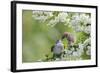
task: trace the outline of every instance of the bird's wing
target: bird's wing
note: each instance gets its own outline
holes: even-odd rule
[[[55,46],[53,45],[51,48],[51,51],[52,53]]]

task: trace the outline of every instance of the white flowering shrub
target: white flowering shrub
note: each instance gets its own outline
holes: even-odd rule
[[[38,62],[45,61],[58,61],[65,60],[63,61],[78,60],[84,60],[91,59],[91,14],[89,13],[71,12],[55,11],[28,11],[27,11],[23,13],[23,25],[24,23],[23,31],[27,32],[23,34],[23,42],[24,40],[23,47],[23,55],[24,59],[22,60],[25,62],[29,62],[40,61]],[[70,33],[71,34],[68,39],[68,34],[66,38],[62,39],[64,32],[66,32]],[[57,46],[59,49],[59,43],[55,42],[58,40],[61,40],[60,44],[63,44],[63,46],[60,45],[60,49],[56,51],[55,48],[57,49]],[[62,50],[61,54],[57,55],[54,52],[60,52],[59,51],[60,50]],[[74,37],[73,42],[70,42],[71,40],[70,36],[71,37]],[[51,51],[53,48],[55,51]],[[24,57],[25,55],[27,57]],[[29,14],[27,13],[29,12]],[[30,50],[27,50],[28,49]]]

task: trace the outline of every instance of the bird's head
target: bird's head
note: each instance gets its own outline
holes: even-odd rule
[[[64,32],[63,37],[62,35],[62,39],[66,38],[69,34],[68,32]]]
[[[74,35],[68,32],[64,32],[63,36],[62,37],[62,41],[65,37],[66,38],[70,46],[71,45],[75,42],[75,38]]]
[[[61,40],[57,40],[56,43],[57,44],[58,43],[62,43],[62,41]]]

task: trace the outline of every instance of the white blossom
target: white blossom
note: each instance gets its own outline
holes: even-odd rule
[[[90,50],[87,50],[86,53],[87,55],[91,55],[91,54]]]
[[[68,52],[68,50],[66,49],[64,49],[65,54],[69,53]]]
[[[89,44],[91,44],[91,38],[89,38],[85,40],[83,44],[84,44],[84,48],[85,47]]]
[[[70,55],[72,54],[72,51],[71,50],[67,50],[67,54]]]
[[[53,17],[52,16],[54,15],[52,14],[54,13],[50,12],[47,11],[43,13],[47,16]]]
[[[71,22],[72,26],[74,26],[79,25],[80,21],[80,19],[79,15],[75,14],[72,18]]]
[[[87,46],[87,50],[86,53],[87,55],[91,55],[91,46]]]
[[[80,54],[76,51],[74,51],[73,54],[73,56],[78,57],[79,55]]]
[[[84,14],[80,14],[80,20],[84,25],[89,24],[91,24],[91,20],[89,16],[89,15]]]
[[[51,25],[49,26],[54,27],[57,23],[61,22],[65,23],[67,21],[70,22],[68,21],[70,20],[65,18],[69,15],[67,13],[63,12],[62,12],[58,14],[58,16],[53,19],[51,19],[49,23],[46,25]],[[67,24],[65,24],[65,25],[66,25]]]
[[[81,32],[81,27],[78,25],[72,27],[75,31],[76,32]]]
[[[32,12],[34,15],[41,14],[39,15],[43,14],[43,11],[34,11]]]
[[[79,21],[74,19],[75,20],[71,20],[71,23],[72,27],[77,26],[79,25]]]
[[[56,58],[55,62],[56,61],[60,61],[60,58]]]
[[[84,45],[81,43],[79,43],[79,49],[83,50],[84,49]]]
[[[84,44],[80,43],[79,44],[78,43],[79,47],[77,51],[78,51],[80,57],[83,53],[84,51]]]
[[[72,19],[70,23],[73,29],[77,32],[81,32],[82,31],[88,33],[92,32],[90,31],[91,27],[92,26],[87,26],[87,24],[91,24],[91,17],[90,19],[89,15],[87,15],[83,13],[84,14],[79,14],[81,15],[77,14],[73,15]],[[82,23],[82,24],[81,25],[81,23]]]
[[[58,22],[58,20],[57,19],[54,19],[50,20],[50,22],[46,25],[49,26],[54,27]]]
[[[65,25],[70,24],[70,19],[68,18],[67,17],[66,22],[64,25],[67,26]]]
[[[49,17],[53,16],[52,12],[42,11],[33,11],[33,16],[32,17],[40,22],[45,22]]]
[[[90,26],[86,26],[84,30],[85,33],[90,34],[91,32],[91,26],[89,25]]]
[[[91,46],[87,46],[88,49],[91,49]]]
[[[45,16],[38,16],[40,17],[35,17],[35,19],[40,21],[41,22],[45,22],[45,20],[49,17]]]
[[[71,49],[71,51],[74,51],[75,50],[73,46]]]
[[[80,49],[78,51],[79,56],[81,56],[83,54],[84,50]]]
[[[64,12],[60,12],[62,13],[59,13],[57,18],[59,21],[60,22],[66,22],[66,18],[68,15],[68,14]]]
[[[72,18],[71,22],[70,23],[72,27],[76,32],[80,32],[81,31],[80,24],[80,19],[79,15],[74,15]]]

